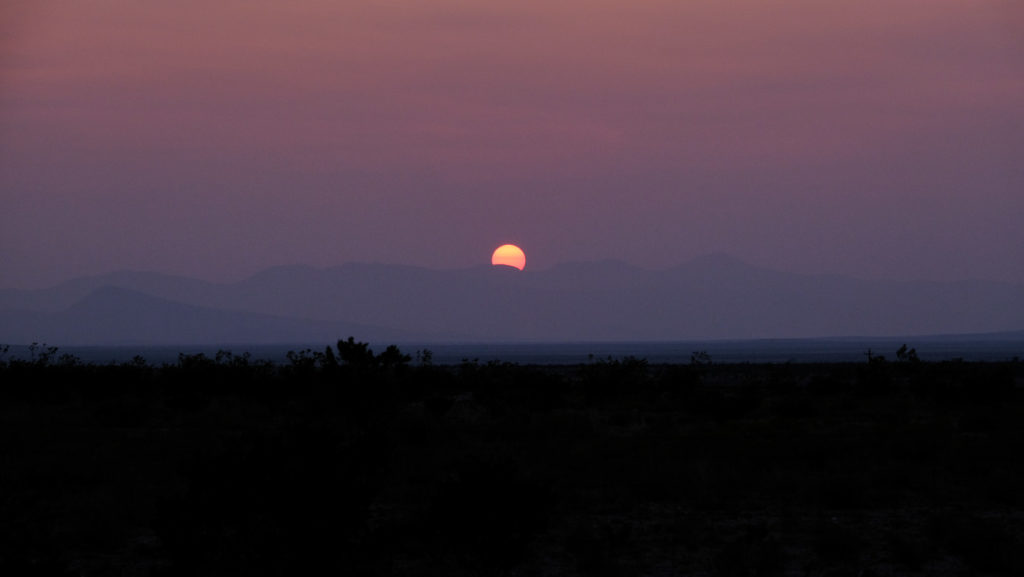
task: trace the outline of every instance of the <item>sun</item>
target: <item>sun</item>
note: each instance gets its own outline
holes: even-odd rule
[[[524,269],[526,260],[524,252],[518,246],[511,244],[506,244],[499,247],[493,252],[491,260],[492,265],[502,265],[512,267],[520,270]]]

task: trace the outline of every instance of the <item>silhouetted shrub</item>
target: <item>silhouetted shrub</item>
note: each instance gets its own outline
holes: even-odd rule
[[[634,543],[631,527],[626,522],[609,520],[601,522],[578,524],[566,538],[564,542],[564,547],[574,560],[578,573],[582,575],[593,575],[601,577],[617,577],[631,574],[624,555],[633,549]]]
[[[815,398],[803,393],[795,393],[776,399],[772,403],[772,414],[784,419],[807,419],[816,417],[822,412],[819,403]]]
[[[865,545],[864,540],[858,532],[842,523],[832,519],[822,518],[814,529],[813,549],[819,560],[827,566],[836,565],[844,565],[848,566],[859,561]]]
[[[859,371],[858,388],[862,393],[871,394],[877,394],[885,391],[890,387],[892,380],[892,371],[885,357],[880,355],[874,355],[870,349],[866,353],[868,361]]]
[[[597,400],[612,396],[616,397],[633,392],[647,383],[649,377],[648,372],[648,362],[644,359],[628,356],[620,360],[610,358],[584,365],[580,369],[579,377],[587,397],[592,400]]]
[[[773,575],[800,572],[857,575],[862,563],[882,563],[881,572],[925,571],[954,555],[969,573],[1021,575],[1020,507],[1024,500],[1024,460],[1020,460],[1024,401],[1008,384],[1021,377],[1012,363],[888,363],[889,385],[861,395],[868,364],[651,366],[628,359],[579,366],[537,367],[498,362],[405,366],[404,354],[386,351],[358,372],[330,348],[295,353],[295,361],[277,365],[222,351],[213,356],[185,355],[176,363],[151,367],[142,360],[110,366],[14,359],[0,365],[0,574],[120,574],[132,568],[154,575],[337,573],[362,575],[661,574]],[[928,520],[929,507],[948,511]]]
[[[691,365],[700,366],[708,366],[712,364],[712,357],[707,351],[701,350],[699,351],[694,351],[691,355],[690,361]]]
[[[986,517],[962,513],[946,513],[933,516],[929,524],[929,530],[933,539],[937,544],[955,555],[961,557],[972,569],[1009,575],[1019,575],[1024,568],[1024,557],[1021,553],[1021,535],[1008,527],[1006,519],[995,517]]]
[[[739,419],[748,415],[761,405],[762,399],[755,396],[735,391],[727,391],[720,388],[703,386],[695,389],[685,398],[685,408],[694,415],[709,417],[721,421]]]
[[[744,529],[740,535],[726,542],[724,546],[714,557],[714,575],[727,577],[770,576],[783,574],[787,557],[784,548],[777,535],[766,526],[758,524]]]
[[[925,565],[934,555],[929,549],[924,540],[909,533],[908,529],[897,528],[888,533],[885,543],[891,561],[898,566],[914,571],[921,571]]]
[[[679,398],[689,394],[693,388],[699,385],[701,381],[701,371],[691,366],[674,364],[662,367],[657,374],[656,381],[658,391],[664,394],[668,398]]]
[[[536,482],[520,478],[514,470],[505,465],[488,463],[477,459],[471,459],[454,465],[438,488],[421,522],[424,529],[432,538],[437,553],[453,552],[478,556],[477,561],[486,566],[508,566],[521,560],[524,548],[544,527],[548,513],[550,496],[548,490]]]
[[[162,504],[159,531],[168,548],[175,572],[237,574],[242,566],[266,575],[300,571],[345,570],[353,553],[355,535],[364,530],[374,474],[364,454],[339,450],[338,438],[328,430],[280,430],[252,439],[249,446],[195,454],[182,472],[187,480],[185,493]]]
[[[901,362],[919,363],[920,361],[915,348],[908,348],[906,344],[904,344],[897,350],[896,355],[897,359]]]

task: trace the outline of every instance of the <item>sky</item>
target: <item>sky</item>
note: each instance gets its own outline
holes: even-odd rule
[[[865,278],[952,280],[972,278],[1024,283],[1024,3],[1015,0],[728,0],[526,0],[490,2],[463,0],[246,0],[147,2],[132,0],[7,0],[0,7],[0,287],[36,288],[76,277],[125,269],[150,270],[229,282],[279,264],[330,266],[351,262],[383,262],[447,269],[486,265],[495,246],[511,242],[526,250],[528,270],[565,262],[614,259],[649,268],[670,267],[707,253],[725,253],[761,266],[802,273],[835,273]]]

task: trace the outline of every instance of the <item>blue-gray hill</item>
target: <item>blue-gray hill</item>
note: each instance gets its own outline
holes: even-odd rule
[[[176,302],[117,287],[100,287],[63,311],[55,312],[25,311],[0,311],[0,324],[3,328],[3,342],[16,343],[43,342],[64,345],[147,345],[213,345],[294,343],[299,342],[330,343],[340,335],[359,334],[378,340],[399,340],[423,336],[355,323],[284,318],[267,314],[215,309]]]
[[[302,266],[274,267],[240,282],[220,284],[147,273],[119,273],[77,280],[43,291],[0,292],[0,342],[24,342],[28,325],[38,327],[32,339],[61,344],[66,336],[86,345],[101,337],[105,343],[184,342],[232,337],[237,342],[264,342],[325,341],[351,334],[367,340],[383,335],[442,340],[518,341],[594,341],[791,338],[986,333],[1020,331],[1024,324],[1024,286],[972,280],[952,283],[863,280],[831,275],[799,275],[755,267],[724,255],[711,255],[666,270],[648,270],[613,261],[569,263],[538,271],[485,266],[455,270],[434,270],[411,266],[357,263],[328,268]],[[99,282],[123,291],[100,290]]]

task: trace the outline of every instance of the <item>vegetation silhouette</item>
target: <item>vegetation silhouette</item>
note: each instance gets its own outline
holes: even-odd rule
[[[428,350],[413,359],[392,345],[379,353],[350,337],[329,348],[292,351],[280,365],[230,351],[179,356],[176,362],[153,366],[140,357],[121,364],[89,364],[38,342],[23,360],[0,348],[0,574],[271,575],[327,571],[365,575],[630,575],[661,572],[720,575],[964,573],[1014,576],[1024,570],[1024,462],[1020,458],[1024,436],[1024,366],[1019,363],[924,362],[902,346],[890,361],[873,352],[864,362],[843,364],[726,364],[695,353],[690,364],[659,365],[635,357],[595,359],[571,367],[471,361],[437,366]]]

